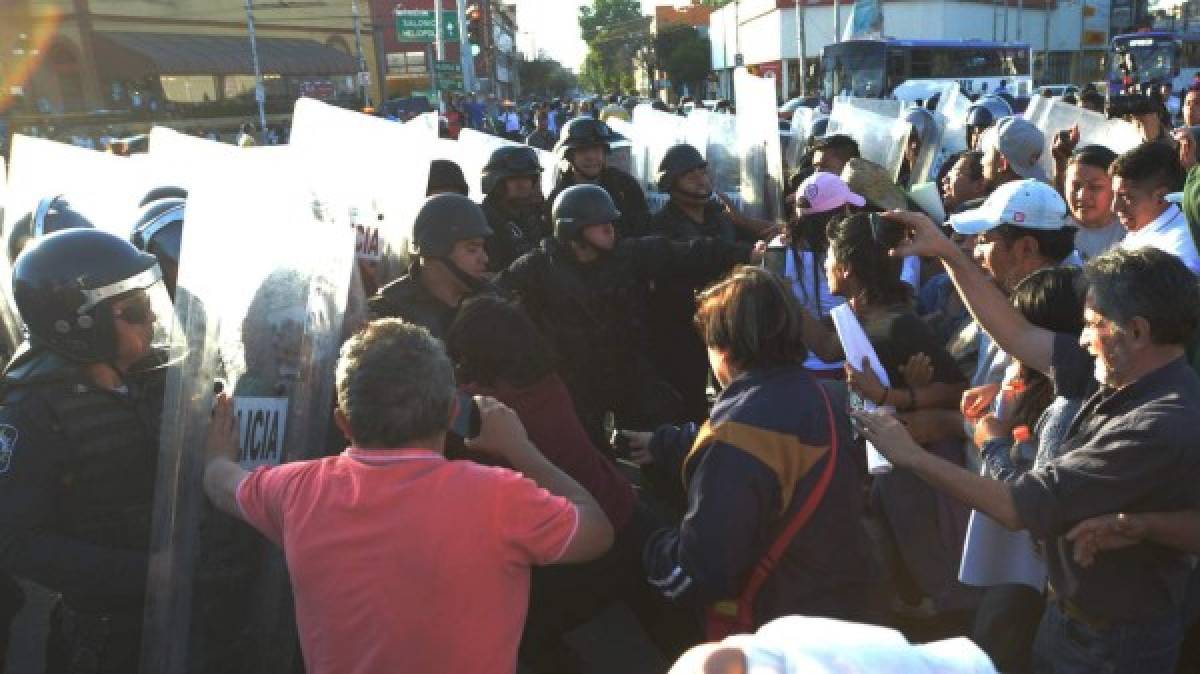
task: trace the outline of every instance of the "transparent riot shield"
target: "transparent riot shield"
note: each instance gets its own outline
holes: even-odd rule
[[[817,120],[823,117],[817,109],[801,106],[796,109],[793,113],[790,125],[790,136],[785,154],[785,168],[789,176],[796,171],[800,164],[812,138],[814,126]]]
[[[355,232],[357,258],[368,285],[381,286],[406,271],[412,224],[425,197],[433,138],[424,123],[400,124],[326,104],[313,99],[300,98],[295,106],[289,147],[301,165],[329,167],[306,179],[307,186],[332,209],[325,217]]]
[[[1126,152],[1141,143],[1141,136],[1134,125],[1119,119],[1108,119],[1105,115],[1056,100],[1038,98],[1046,101],[1035,120],[1031,120],[1042,132],[1045,138],[1045,148],[1039,161],[1049,177],[1053,175],[1053,159],[1051,152],[1054,135],[1075,126],[1079,126],[1080,136],[1078,147],[1093,144],[1104,145],[1118,154]]]
[[[479,202],[483,201],[482,186],[482,172],[493,152],[500,147],[510,146],[527,147],[522,144],[471,129],[461,129],[458,140],[437,144],[437,157],[455,161],[463,171],[470,189],[470,197]],[[553,153],[533,148],[542,168],[541,185],[543,195],[549,195],[555,185],[557,158]]]
[[[960,86],[955,83],[946,87],[940,95],[936,111],[937,115],[942,119],[943,127],[941,146],[931,175],[936,176],[941,167],[950,156],[966,150],[966,118],[971,102],[962,91]]]
[[[774,222],[782,219],[783,164],[778,131],[777,98],[773,79],[755,77],[740,67],[735,72],[737,150],[741,160],[741,190],[747,214]]]
[[[903,168],[897,178],[901,188],[908,189],[919,184],[936,180],[941,157],[942,139],[945,129],[945,122],[939,113],[913,108],[907,118],[903,162],[904,166],[908,169],[906,178],[902,180]]]
[[[1023,115],[1025,119],[1037,125],[1044,123],[1045,117],[1049,110],[1052,100],[1041,96],[1035,96],[1030,101]]]
[[[13,226],[21,219],[36,212],[40,202],[59,196],[65,197],[73,208],[86,215],[96,227],[125,239],[129,237],[135,221],[139,201],[150,185],[150,177],[145,171],[145,164],[130,159],[45,139],[14,135],[12,140],[3,228],[2,256],[4,268],[0,273],[0,321],[5,325],[0,335],[4,347],[10,355],[22,338],[22,326],[15,308],[11,286],[11,265],[31,234],[25,226],[19,231]]]
[[[612,131],[622,138],[622,142],[625,147],[622,151],[628,157],[622,161],[624,165],[622,168],[644,185],[645,167],[645,141],[640,137],[639,130],[632,123],[616,117],[609,119],[607,123]]]
[[[643,150],[644,163],[642,167],[643,175],[636,176],[642,184],[643,190],[648,194],[658,191],[656,178],[661,159],[669,148],[687,140],[684,117],[655,109],[646,103],[636,107],[633,112],[632,123]]]
[[[347,168],[328,160],[315,164],[285,152],[241,152],[235,160],[217,162],[197,172],[189,190],[176,304],[190,348],[185,359],[169,371],[162,424],[141,673],[146,674],[264,673],[289,674],[299,670],[293,606],[282,552],[241,522],[215,511],[203,493],[204,441],[211,416],[215,380],[234,396],[239,425],[240,461],[247,468],[321,456],[333,449],[327,438],[333,397],[333,376],[354,258],[355,234],[343,222],[326,217],[338,208],[313,192],[310,186]]]
[[[885,117],[877,113],[853,105],[835,104],[830,115],[827,135],[838,134],[848,135],[856,140],[862,157],[887,169],[889,176],[896,176],[900,165],[908,132],[908,125],[901,120]]]

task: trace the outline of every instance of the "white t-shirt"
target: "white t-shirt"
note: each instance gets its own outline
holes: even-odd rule
[[[1118,219],[1114,218],[1112,223],[1105,227],[1099,228],[1090,228],[1081,226],[1073,220],[1077,227],[1075,238],[1075,247],[1080,257],[1084,261],[1090,260],[1115,247],[1126,237],[1127,233],[1124,227]]]
[[[1129,232],[1120,245],[1125,251],[1145,247],[1153,247],[1172,254],[1179,258],[1195,274],[1200,274],[1200,255],[1197,251],[1196,245],[1186,218],[1176,204],[1170,204],[1160,216],[1135,232]]]
[[[826,318],[834,307],[845,303],[845,298],[831,294],[825,272],[823,257],[818,261],[811,251],[800,251],[799,256],[795,250],[789,247],[785,260],[785,277],[791,281],[793,292],[805,310],[819,320]],[[823,361],[810,351],[804,366],[811,370],[836,370],[842,368],[842,361],[830,362]]]

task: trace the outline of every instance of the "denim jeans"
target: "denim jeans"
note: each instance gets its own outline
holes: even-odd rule
[[[1034,645],[1034,671],[1039,674],[1173,674],[1182,638],[1182,617],[1178,614],[1147,621],[1117,623],[1101,629],[1091,627],[1066,615],[1056,603],[1050,602],[1045,610]]]

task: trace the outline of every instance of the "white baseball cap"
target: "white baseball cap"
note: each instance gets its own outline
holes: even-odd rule
[[[955,231],[964,235],[980,234],[1002,225],[1006,224],[1028,229],[1049,231],[1063,229],[1071,226],[1066,217],[1067,207],[1061,196],[1050,186],[1038,180],[1027,179],[1005,183],[992,192],[980,207],[951,216],[948,220]]]

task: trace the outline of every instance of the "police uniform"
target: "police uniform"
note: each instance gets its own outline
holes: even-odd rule
[[[448,305],[436,297],[420,283],[419,276],[421,269],[419,261],[414,261],[410,266],[407,274],[383,287],[379,292],[367,301],[372,320],[380,318],[391,317],[400,318],[407,322],[425,327],[433,336],[444,340],[449,329],[457,313],[458,307]]]
[[[96,387],[79,366],[48,350],[26,347],[9,365],[0,384],[0,562],[7,571],[34,581],[62,594],[54,610],[48,650],[48,672],[134,672],[138,664],[158,450],[158,427],[165,378],[160,359],[152,359],[125,377],[125,390],[111,391]]]
[[[520,258],[495,280],[500,290],[515,293],[563,362],[561,370],[585,426],[596,435],[605,411],[614,411],[625,428],[650,428],[682,417],[680,397],[658,374],[650,361],[646,334],[648,283],[653,279],[679,275],[718,275],[736,264],[748,261],[749,248],[706,238],[677,244],[659,236],[619,240],[614,250],[592,263],[580,263],[568,245],[557,238],[544,239],[539,248]]]
[[[534,249],[542,239],[551,234],[544,209],[540,207],[514,210],[507,207],[501,198],[489,195],[481,204],[493,234],[485,240],[485,249],[488,255],[488,271],[498,272],[504,270],[522,255]]]

